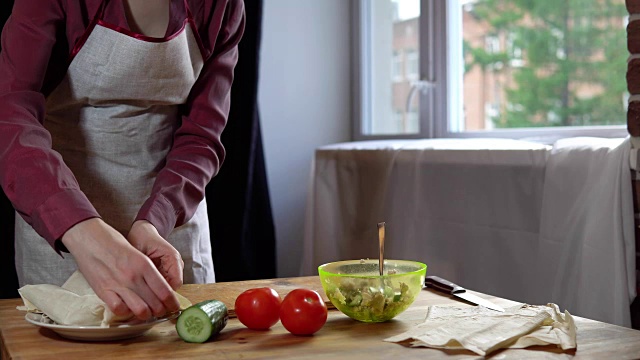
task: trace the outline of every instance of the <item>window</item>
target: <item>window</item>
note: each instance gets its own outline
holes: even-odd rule
[[[412,49],[407,51],[406,56],[406,78],[412,80],[417,80],[419,77],[419,53],[415,50]]]
[[[507,48],[510,65],[513,67],[520,67],[524,65],[522,50],[516,38],[516,35],[511,31],[507,36]]]
[[[500,53],[500,40],[498,36],[491,34],[485,36],[485,49],[488,54],[496,54]]]
[[[361,69],[357,74],[360,81],[356,81],[362,105],[358,109],[356,117],[364,120],[357,122],[355,133],[367,136],[417,136],[420,132],[418,120],[410,126],[409,113],[415,112],[417,119],[421,100],[420,96],[411,91],[413,82],[419,80],[420,68],[420,54],[419,45],[420,25],[419,21],[420,0],[405,1],[379,0],[357,0],[355,13],[358,14],[356,33],[361,34],[360,49],[357,59]]]
[[[393,51],[392,68],[392,73],[393,81],[395,82],[399,82],[403,81],[403,64],[402,55],[400,51]]]
[[[580,2],[555,2],[496,0],[355,0],[356,34],[359,43],[357,85],[360,97],[355,116],[354,132],[356,140],[373,138],[464,137],[501,137],[524,138],[575,136],[626,136],[626,109],[628,96],[625,77],[628,54],[626,47],[626,26],[628,13],[624,0],[584,0]]]

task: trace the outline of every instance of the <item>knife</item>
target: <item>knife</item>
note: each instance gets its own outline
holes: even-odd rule
[[[506,311],[501,307],[489,301],[479,297],[466,291],[466,289],[454,283],[436,276],[427,276],[425,280],[425,285],[436,290],[448,293],[472,303],[483,306],[496,311],[502,312]]]

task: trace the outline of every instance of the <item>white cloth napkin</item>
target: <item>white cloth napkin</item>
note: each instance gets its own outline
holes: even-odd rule
[[[384,340],[390,342],[403,342],[411,340],[411,347],[427,347],[447,349],[467,349],[483,356],[502,348],[524,348],[535,345],[543,345],[554,344],[564,350],[576,348],[576,327],[573,319],[567,310],[563,315],[555,304],[548,304],[544,306],[534,306],[525,304],[508,308],[504,313],[498,312],[479,306],[475,307],[433,306],[429,307],[425,321],[408,331]]]
[[[83,326],[94,326],[107,327],[129,321],[133,316],[122,317],[115,315],[97,295],[80,272],[76,270],[61,287],[49,284],[27,285],[18,289],[19,293],[23,300],[25,306],[18,308],[30,312],[41,313],[55,322],[60,325]],[[176,293],[180,301],[182,310],[192,304],[184,297]]]

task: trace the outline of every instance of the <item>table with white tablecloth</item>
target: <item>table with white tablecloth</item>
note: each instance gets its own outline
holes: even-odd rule
[[[386,222],[385,258],[423,261],[428,265],[428,274],[441,276],[468,288],[533,304],[557,303],[578,315],[629,326],[629,304],[635,296],[635,244],[633,238],[633,213],[629,175],[629,143],[627,139],[578,138],[557,141],[554,145],[507,139],[441,139],[366,141],[327,145],[316,150],[310,182],[305,229],[304,251],[301,275],[317,274],[317,265],[330,261],[378,257],[378,222]]]

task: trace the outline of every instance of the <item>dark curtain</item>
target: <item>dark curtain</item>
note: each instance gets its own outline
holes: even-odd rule
[[[0,298],[14,298],[19,296],[17,291],[18,283],[14,263],[14,217],[15,215],[13,207],[5,195],[4,192],[0,191]],[[13,6],[14,0],[2,0],[0,6],[0,29],[3,28]]]
[[[227,157],[219,173],[211,182],[207,188],[207,198],[211,232],[213,256],[217,282],[271,278],[276,278],[276,252],[275,235],[266,175],[257,99],[258,87],[258,77],[263,0],[245,1],[246,15],[246,26],[243,38],[239,44],[239,57],[231,92],[231,107],[228,123],[222,135],[222,141],[227,152]]]
[[[276,274],[275,235],[267,183],[257,103],[257,87],[262,15],[262,0],[245,2],[247,22],[244,36],[239,45],[239,61],[235,70],[235,77],[232,89],[232,102],[228,124],[221,138],[227,151],[227,157],[217,177],[213,179],[206,190],[210,223],[214,261],[217,281],[226,281],[267,278],[274,278]],[[0,190],[0,298],[18,298],[17,289],[18,285],[14,259],[14,209],[4,194]],[[0,5],[0,28],[4,25],[15,0],[1,0]]]

